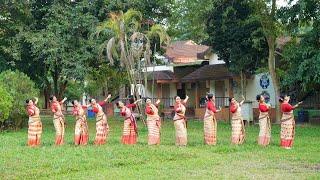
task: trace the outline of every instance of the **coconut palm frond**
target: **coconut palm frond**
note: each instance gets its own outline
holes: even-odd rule
[[[129,66],[130,62],[129,61],[129,56],[128,51],[126,46],[127,46],[126,40],[125,39],[127,38],[121,38],[120,40],[119,38],[119,43],[121,55],[120,56],[120,60],[125,67]]]
[[[150,50],[145,50],[144,54],[144,58],[147,65],[150,65],[151,63],[151,59],[150,61],[151,57],[151,50],[149,49]]]
[[[121,11],[117,11],[119,12],[113,12],[109,13],[109,16],[111,20],[115,21],[119,21],[123,16],[123,12]]]
[[[160,46],[162,44],[166,44],[166,45],[170,43],[170,39],[171,40],[169,36],[166,32],[166,31],[161,25],[157,24],[151,27],[150,31],[147,32],[147,35],[149,38],[154,37],[159,37],[160,42]]]
[[[111,65],[114,65],[114,61],[113,56],[112,56],[115,45],[115,37],[112,37],[108,42],[106,47],[107,51],[107,56],[109,60]]]
[[[98,53],[99,57],[102,57],[103,55],[103,53],[107,45],[108,41],[107,39],[106,41],[105,41],[101,44],[99,45],[98,49]]]
[[[114,35],[118,37],[119,33],[120,35],[120,30],[119,21],[109,20],[107,21],[105,26],[107,30],[112,31]]]
[[[125,59],[127,59],[125,54],[122,50],[120,56],[120,66],[122,67],[129,66],[126,64],[129,64],[125,61],[128,61]]]
[[[137,21],[132,21],[129,25],[128,23],[126,27],[128,30],[128,32],[132,33],[139,30],[141,26],[141,22]]]
[[[122,35],[124,38],[125,34],[125,25],[123,21],[120,21],[119,24],[119,34],[120,38]]]
[[[125,24],[129,24],[133,21],[136,21],[141,22],[142,20],[142,16],[141,12],[133,9],[129,9],[126,13],[123,14],[123,19],[125,23]]]
[[[142,20],[142,14],[138,11],[131,9],[129,9],[125,14],[124,12],[123,19],[124,23],[126,26],[129,32],[134,32],[140,29]]]
[[[150,42],[147,36],[145,36],[146,43],[145,46],[145,50],[144,55],[145,61],[149,66],[151,63],[151,59],[150,61],[151,55],[152,54]]]

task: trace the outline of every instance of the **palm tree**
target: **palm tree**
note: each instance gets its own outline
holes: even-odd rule
[[[106,21],[102,22],[97,28],[96,33],[97,38],[101,33],[105,33],[112,36],[110,39],[103,42],[100,47],[100,54],[101,56],[106,49],[107,53],[107,57],[111,65],[115,64],[114,63],[114,58],[119,60],[121,66],[125,68],[127,73],[130,84],[133,84],[136,89],[137,85],[137,80],[140,79],[140,73],[142,72],[141,59],[143,55],[145,60],[144,68],[152,63],[150,59],[152,54],[149,38],[153,37],[159,37],[160,46],[164,44],[168,44],[170,39],[163,27],[159,25],[153,25],[150,30],[144,33],[139,31],[142,31],[141,25],[143,20],[142,15],[139,11],[137,11],[130,9],[126,13],[120,12],[114,13],[116,12],[110,13],[110,18]],[[145,72],[145,89],[147,89],[147,72]],[[138,99],[140,98],[135,89],[135,94]]]

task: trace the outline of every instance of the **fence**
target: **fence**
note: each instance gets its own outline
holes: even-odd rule
[[[170,98],[150,98],[153,103],[154,103],[159,99],[161,101],[161,105],[165,108],[169,108],[173,106],[174,106],[175,101],[173,97],[168,97]],[[229,97],[215,97],[215,103],[216,107],[229,107]],[[200,101],[198,109],[199,108],[204,108],[206,104],[206,102],[205,98],[200,98],[199,103]],[[187,103],[187,107],[191,108],[195,108],[197,106],[194,104]],[[129,103],[129,99],[127,98],[123,98],[125,99],[118,99],[125,103]]]
[[[318,93],[311,93],[309,94],[303,98],[302,99],[295,96],[297,95],[293,94],[290,94],[290,104],[295,105],[293,104],[297,104],[299,101],[303,101],[303,104],[300,105],[300,107],[308,109],[319,109],[320,107],[320,94]]]
[[[161,102],[161,106],[162,104],[164,108],[169,108],[173,106],[174,104],[174,98],[148,98],[151,99],[152,103],[154,103],[159,99]],[[122,99],[118,99],[121,101],[125,103],[126,104],[130,103],[129,102],[129,99],[128,98],[124,98]]]

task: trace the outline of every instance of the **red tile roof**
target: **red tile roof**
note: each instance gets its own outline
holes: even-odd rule
[[[202,45],[198,45],[192,41],[190,40],[188,41],[178,41],[174,42],[167,47],[165,55],[171,62],[178,64],[182,63],[186,63],[195,62],[195,61],[200,59],[204,60],[205,58],[204,56],[210,52],[211,48],[208,46]]]
[[[153,78],[156,80],[175,80],[176,78],[175,74],[171,71],[167,71],[167,70],[165,71],[161,71],[149,72],[147,78],[149,80],[153,80]]]
[[[208,65],[204,66],[185,76],[181,79],[182,82],[186,82],[202,80],[218,80],[229,79],[233,77],[235,75],[229,71],[227,67],[223,64],[218,64],[216,65]]]

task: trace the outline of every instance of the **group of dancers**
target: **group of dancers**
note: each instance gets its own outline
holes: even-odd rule
[[[94,142],[95,145],[101,145],[106,143],[109,132],[109,127],[107,117],[102,108],[111,97],[109,94],[104,101],[98,102],[92,98],[87,105],[82,105],[76,100],[72,100],[73,108],[72,114],[76,118],[74,141],[75,145],[87,145],[89,139],[88,126],[86,116],[86,109],[91,106],[92,110],[96,116],[96,134]],[[293,111],[301,102],[293,106],[289,104],[290,96],[282,96],[278,99],[281,103],[282,118],[281,121],[281,141],[280,146],[287,149],[292,147],[294,138],[295,126]],[[120,115],[124,118],[123,131],[121,142],[124,144],[136,144],[138,132],[136,119],[132,111],[142,99],[125,105],[123,102],[119,101],[115,104],[120,110]],[[204,116],[204,143],[208,145],[216,145],[217,141],[217,121],[214,114],[221,112],[221,108],[217,109],[215,103],[215,98],[213,94],[207,94],[206,99],[207,99],[206,110]],[[174,107],[175,114],[173,118],[175,130],[176,146],[187,146],[187,131],[186,106],[189,96],[182,100],[179,96],[176,96]],[[147,117],[148,137],[148,145],[160,145],[161,120],[158,111],[158,107],[161,102],[158,100],[153,104],[151,99],[146,99],[145,113]],[[42,126],[39,109],[37,106],[38,98],[26,100],[27,106],[27,111],[29,116],[28,141],[28,146],[39,146],[42,132]],[[231,121],[232,131],[231,144],[241,145],[245,140],[246,136],[244,122],[241,113],[241,107],[245,99],[239,102],[234,98],[229,98],[230,104],[230,111],[232,115]],[[257,100],[259,104],[260,115],[259,116],[259,122],[260,130],[258,140],[258,144],[262,146],[269,146],[271,135],[271,124],[269,114],[271,106],[266,103],[263,95],[257,95]],[[62,145],[64,142],[65,126],[65,118],[62,112],[62,104],[68,99],[64,98],[61,102],[53,95],[50,99],[51,103],[51,109],[53,113],[53,122],[56,132],[55,145]]]

